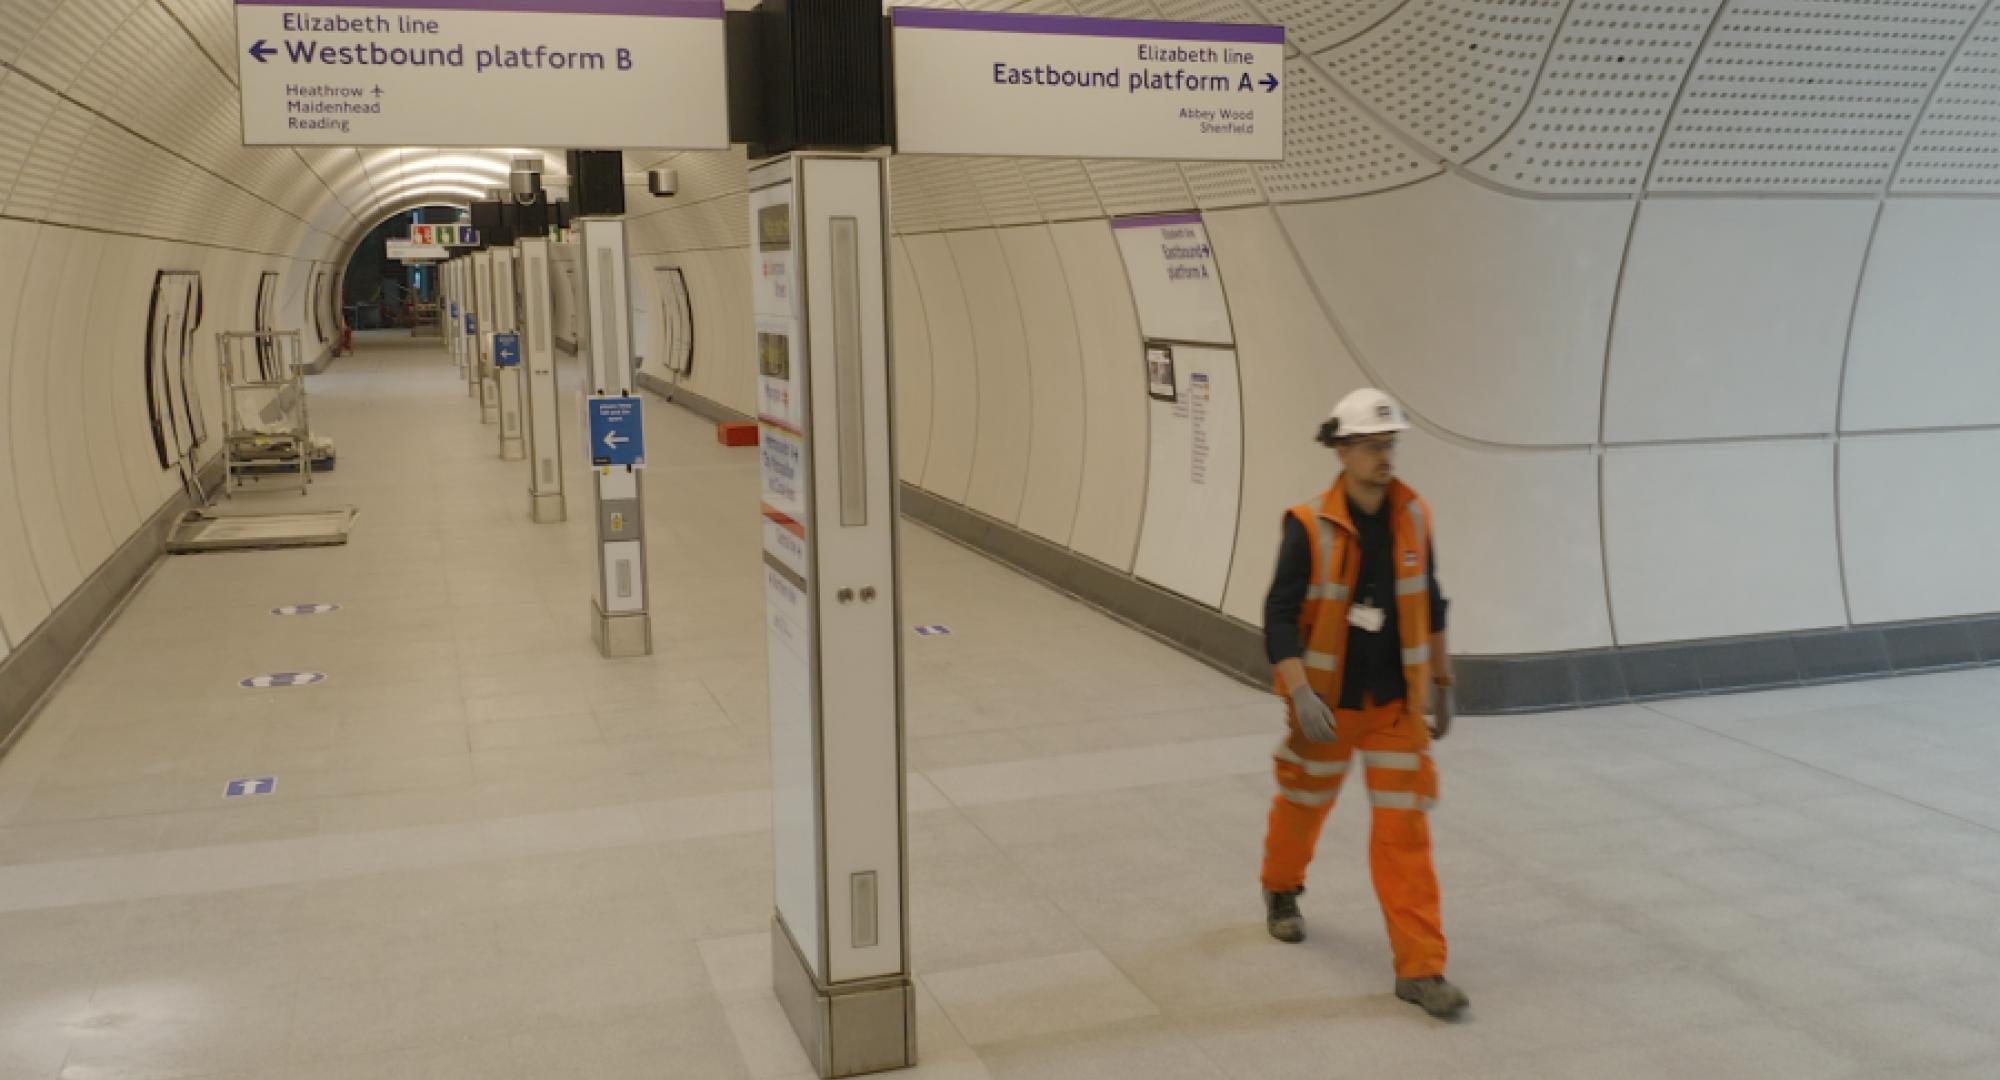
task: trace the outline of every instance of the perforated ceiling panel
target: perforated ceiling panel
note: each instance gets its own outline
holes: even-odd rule
[[[1406,144],[1354,106],[1305,60],[1295,56],[1287,61],[1286,128],[1286,157],[1282,164],[1257,166],[1258,174],[1272,202],[1291,202],[1367,193],[1404,185],[1441,171],[1440,165],[1420,159]]]
[[[173,13],[194,37],[202,49],[225,71],[234,73],[233,50],[235,43],[234,5],[226,0],[159,0],[160,4]]]
[[[1103,211],[1089,177],[1080,162],[1067,159],[1025,160],[1021,162],[1021,170],[1044,216],[1051,221],[1074,220],[1102,216]]]
[[[35,33],[59,4],[61,0],[10,0],[5,10],[6,32],[0,34],[0,61],[10,61],[20,54]]]
[[[926,201],[920,188],[921,179],[917,172],[917,164],[921,159],[894,155],[889,162],[889,197],[893,232],[906,235],[936,230]]]
[[[1413,0],[1365,35],[1320,55],[1335,79],[1386,118],[1392,119],[1438,154],[1459,162],[1469,161],[1500,138],[1524,106],[1565,11],[1567,0]]]
[[[65,87],[105,40],[111,37],[137,3],[151,0],[110,0],[106,3],[87,0],[68,0],[54,10],[30,43],[14,60],[17,66],[59,90]],[[8,10],[6,31],[9,35],[19,32],[13,14]]]
[[[1197,204],[1204,209],[1252,205],[1263,202],[1264,198],[1253,169],[1246,165],[1226,163],[1185,163],[1181,168]]]
[[[1267,21],[1245,0],[1153,0],[1162,15],[1171,20],[1216,23],[1262,23]]]
[[[45,216],[62,184],[64,173],[92,126],[92,118],[86,111],[70,103],[58,101],[47,116],[17,177],[6,208],[10,216],[37,218]]]
[[[1642,184],[1655,145],[1668,120],[1678,89],[1722,0],[1690,0],[1674,3],[1632,3],[1615,0],[1575,0],[1524,115],[1506,138],[1472,165],[1474,173],[1510,187],[1543,192],[1602,193],[1634,190]]]
[[[1935,92],[1904,155],[1894,190],[1912,192],[1963,192],[2000,190],[2000,8],[1990,7],[1962,46]]]
[[[1148,0],[1071,0],[1072,4],[1081,14],[1098,17],[1132,18],[1149,19],[1159,17],[1159,13]]]
[[[1287,42],[1309,52],[1319,52],[1363,33],[1406,0],[1250,0],[1264,14],[1264,21],[1279,23],[1287,27]]]
[[[1725,9],[1691,75],[1666,133],[1651,185],[1659,191],[1775,190],[1861,193],[1883,187],[1925,98],[1983,0],[1751,0]]]
[[[964,159],[953,157],[936,157],[922,160],[920,166],[920,188],[938,227],[944,229],[964,229],[984,227],[990,224],[978,191],[966,169]]]
[[[37,136],[57,100],[55,96],[29,80],[10,73],[0,73],[0,208],[6,208],[17,177],[28,158]]]
[[[1007,158],[969,158],[964,161],[965,170],[973,182],[988,217],[996,225],[1040,223],[1043,218],[1016,160]]]
[[[1189,209],[1196,207],[1178,167],[1170,162],[1130,161],[1091,161],[1084,164],[1106,213],[1114,215]]]

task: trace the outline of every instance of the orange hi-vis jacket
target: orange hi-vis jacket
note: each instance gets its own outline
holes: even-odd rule
[[[1299,618],[1304,664],[1309,685],[1331,708],[1340,701],[1349,624],[1348,618],[1361,568],[1358,531],[1350,517],[1343,477],[1337,479],[1317,504],[1302,504],[1289,510],[1305,526],[1312,552],[1312,577]],[[1394,546],[1397,615],[1406,687],[1406,710],[1420,719],[1424,714],[1429,690],[1431,619],[1428,557],[1432,549],[1429,506],[1402,481],[1392,481],[1387,495]],[[1280,684],[1275,688],[1282,698],[1286,689]]]

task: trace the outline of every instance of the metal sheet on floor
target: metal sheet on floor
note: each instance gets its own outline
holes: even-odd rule
[[[346,544],[358,511],[354,507],[345,506],[318,511],[253,514],[227,514],[191,510],[176,523],[167,540],[167,550],[174,554],[224,550],[266,549]]]

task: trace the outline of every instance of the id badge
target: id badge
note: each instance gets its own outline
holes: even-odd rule
[[[1379,633],[1386,625],[1386,613],[1383,609],[1367,604],[1354,604],[1348,610],[1348,621],[1350,625],[1368,633]]]

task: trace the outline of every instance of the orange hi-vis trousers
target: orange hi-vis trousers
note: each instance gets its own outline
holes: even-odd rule
[[[1398,701],[1357,710],[1335,710],[1339,740],[1323,744],[1306,739],[1292,718],[1288,737],[1274,753],[1278,791],[1270,813],[1262,875],[1264,888],[1276,892],[1302,888],[1323,825],[1358,750],[1364,767],[1373,814],[1370,863],[1374,885],[1387,927],[1398,978],[1421,978],[1444,974],[1448,948],[1441,924],[1440,891],[1433,864],[1427,814],[1436,801],[1439,787],[1426,724]]]

